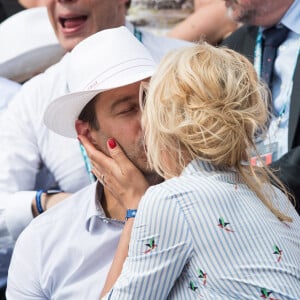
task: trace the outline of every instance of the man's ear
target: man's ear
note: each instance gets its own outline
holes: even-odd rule
[[[90,125],[88,123],[81,120],[76,120],[75,123],[75,128],[78,135],[82,135],[88,138],[90,142],[94,143],[93,142],[93,138],[92,138]]]

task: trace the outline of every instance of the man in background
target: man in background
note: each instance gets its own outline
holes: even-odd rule
[[[268,84],[272,93],[272,99],[270,103],[270,109],[273,115],[268,128],[267,137],[262,141],[258,141],[257,146],[261,155],[295,196],[297,210],[300,214],[300,117],[300,104],[299,100],[300,94],[300,60],[299,56],[300,46],[300,0],[267,0],[263,1],[257,0],[225,0],[230,16],[236,21],[246,24],[232,34],[223,44],[247,56],[253,63],[258,73]],[[272,64],[273,59],[269,55],[270,51],[275,54],[274,64]]]

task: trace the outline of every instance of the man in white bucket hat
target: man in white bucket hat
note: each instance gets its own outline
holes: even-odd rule
[[[66,52],[59,43],[47,16],[47,11],[45,7],[37,7],[35,8],[27,9],[17,13],[8,18],[0,24],[0,111],[8,105],[9,101],[16,93],[21,88],[21,84],[38,74],[44,71],[50,66],[58,62]]]
[[[98,299],[116,249],[125,218],[126,209],[120,206],[120,202],[97,181],[80,191],[34,220],[22,233],[16,244],[9,272],[7,293],[8,299]],[[143,136],[140,125],[139,92],[140,83],[153,75],[155,63],[146,48],[124,27],[120,27],[99,32],[80,43],[71,53],[66,67],[67,83],[71,92],[53,101],[46,110],[45,121],[49,128],[66,137],[75,138],[79,134],[86,136],[96,147],[107,153],[107,140],[113,136],[130,159],[144,175],[150,185],[160,182],[159,177],[148,169],[143,146]],[[94,123],[84,119],[94,113]]]
[[[65,70],[69,55],[67,53],[59,63],[49,68],[43,73],[26,82],[2,115],[0,125],[0,163],[1,167],[0,178],[0,244],[3,245],[0,254],[0,261],[6,262],[3,266],[8,264],[12,245],[22,231],[36,215],[52,206],[59,201],[89,184],[90,180],[83,161],[77,141],[60,136],[49,131],[43,123],[43,117],[46,107],[52,100],[64,94],[67,90]],[[133,25],[125,21],[125,17],[129,1],[125,0],[71,0],[47,0],[47,7],[49,18],[60,43],[66,51],[71,51],[80,41],[101,30],[125,25],[135,37],[144,44],[157,62],[167,51],[189,44],[183,41],[162,37],[157,37],[149,33],[137,30]],[[35,185],[42,165],[48,168],[53,177],[53,184],[57,187],[64,192],[54,194],[48,191],[52,184],[47,184],[43,181],[39,186]],[[38,208],[37,203],[41,200],[44,206]]]

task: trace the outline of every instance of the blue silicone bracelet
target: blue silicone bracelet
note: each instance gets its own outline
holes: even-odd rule
[[[41,203],[41,197],[44,192],[44,190],[39,190],[36,192],[36,196],[35,198],[36,202],[36,206],[39,214],[41,214],[45,211],[44,210]]]
[[[129,209],[126,211],[126,215],[125,220],[128,220],[130,218],[135,218],[137,211],[137,209]]]

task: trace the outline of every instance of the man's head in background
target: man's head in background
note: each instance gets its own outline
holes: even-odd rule
[[[240,22],[245,24],[268,27],[272,26],[278,22],[294,1],[295,0],[263,0],[265,1],[257,0],[224,0],[229,14],[234,21]]]
[[[45,0],[50,21],[61,45],[68,51],[72,50],[80,41],[97,32],[102,30],[121,26],[125,24],[125,17],[130,1],[128,0],[50,0]]]

